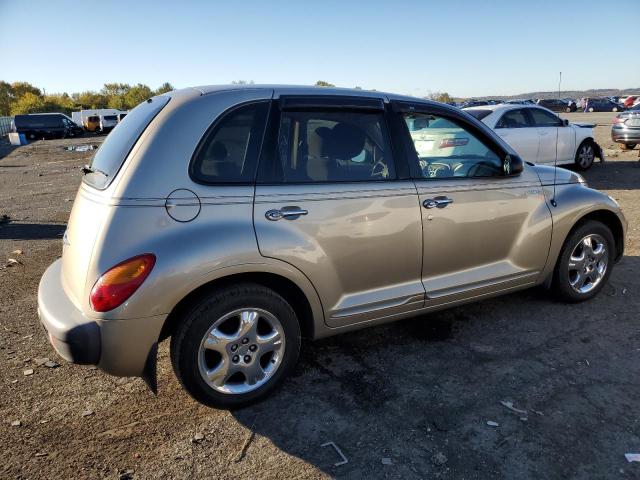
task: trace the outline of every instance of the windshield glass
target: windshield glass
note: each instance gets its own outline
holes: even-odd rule
[[[145,101],[132,110],[111,132],[97,151],[90,165],[90,172],[85,175],[84,182],[98,189],[104,189],[110,184],[138,139],[153,119],[171,99],[167,96],[159,96]]]

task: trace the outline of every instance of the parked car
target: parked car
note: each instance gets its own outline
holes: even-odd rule
[[[565,302],[590,300],[601,290],[623,252],[626,220],[614,199],[589,187],[576,172],[527,163],[491,129],[459,109],[434,102],[379,92],[307,87],[231,86],[178,90],[157,96],[136,107],[106,139],[85,171],[63,240],[63,254],[44,273],[38,289],[38,313],[54,348],[69,361],[94,365],[116,376],[142,376],[155,391],[157,344],[170,336],[172,367],[183,386],[196,400],[215,407],[233,408],[259,400],[273,390],[295,367],[303,337],[315,339],[539,285],[549,286]]]
[[[573,100],[569,103],[562,99],[539,99],[536,104],[554,112],[573,112],[577,110],[577,105]]]
[[[35,114],[15,115],[13,123],[13,130],[17,133],[23,133],[27,139],[49,139],[82,136],[83,130],[79,127],[68,117],[61,113],[39,113]]]
[[[586,101],[585,111],[592,112],[603,112],[608,111],[615,112],[622,111],[625,109],[623,105],[614,102],[607,98],[588,98]]]
[[[637,105],[640,101],[640,96],[633,95],[629,95],[631,96],[626,97],[622,105],[626,108],[630,108],[635,105]]]
[[[536,103],[530,99],[510,99],[512,100],[507,100],[504,102],[502,103],[509,104],[522,104],[526,105],[531,104],[531,105]]]
[[[619,143],[622,149],[629,150],[633,149],[640,141],[640,104],[639,104],[632,107],[628,110],[622,113],[620,113],[614,118],[611,131],[611,137],[613,141]]]
[[[529,105],[501,105],[496,106],[476,107],[463,110],[471,115],[480,120],[492,129],[516,151],[526,161],[539,164],[556,165],[574,164],[579,168],[584,170],[590,168],[596,157],[604,161],[604,155],[600,146],[596,143],[592,125],[574,124],[560,118],[552,112],[539,106]]]
[[[475,106],[480,106],[489,105],[489,102],[484,100],[468,100],[461,103],[460,108],[467,108]]]
[[[118,115],[100,115],[100,122],[99,131],[102,133],[107,133],[111,131],[118,123]]]

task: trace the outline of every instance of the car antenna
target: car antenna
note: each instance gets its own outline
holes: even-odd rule
[[[557,207],[557,203],[555,198],[556,194],[557,163],[558,147],[558,142],[559,132],[557,127],[556,130],[556,142],[555,149],[554,170],[553,193],[552,198],[550,202],[553,207]],[[560,70],[559,74],[558,95],[558,99],[560,99],[561,87],[562,76],[562,72]],[[561,119],[560,115],[557,116]]]

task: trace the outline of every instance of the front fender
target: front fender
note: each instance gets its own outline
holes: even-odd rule
[[[549,278],[553,272],[562,247],[571,230],[585,217],[598,213],[613,214],[620,223],[622,230],[622,244],[626,235],[627,223],[618,203],[607,195],[599,191],[586,187],[581,184],[573,184],[557,185],[555,193],[555,207],[549,202],[553,195],[553,186],[545,186],[545,196],[552,215],[553,228],[548,260],[541,278]]]

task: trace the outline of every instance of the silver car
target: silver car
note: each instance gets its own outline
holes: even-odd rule
[[[43,274],[38,293],[39,316],[55,349],[70,362],[95,365],[113,375],[142,377],[155,392],[157,344],[171,337],[171,360],[178,379],[196,400],[215,407],[233,408],[258,400],[273,390],[295,366],[303,337],[316,339],[544,284],[564,300],[577,303],[597,295],[623,253],[626,222],[615,200],[587,186],[580,175],[563,169],[527,164],[487,126],[456,108],[410,97],[358,90],[255,85],[185,89],[155,97],[134,108],[109,135],[85,170],[63,241],[63,255]]]

